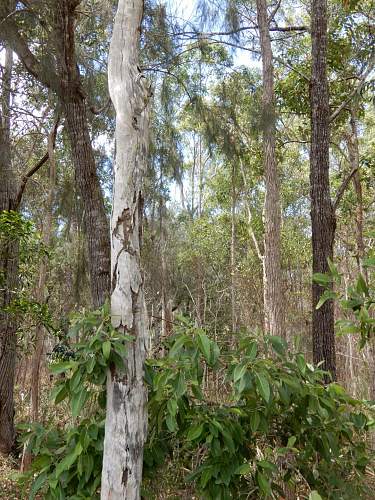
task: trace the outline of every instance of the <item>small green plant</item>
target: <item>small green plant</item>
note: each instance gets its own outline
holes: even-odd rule
[[[375,289],[368,284],[362,274],[359,274],[355,283],[349,286],[345,295],[332,289],[333,284],[339,287],[343,278],[332,262],[329,262],[330,272],[326,274],[315,274],[313,278],[318,283],[326,288],[322,295],[317,307],[321,307],[327,300],[337,300],[341,309],[349,313],[353,317],[350,319],[339,319],[336,323],[339,334],[358,334],[360,337],[359,345],[361,349],[372,339],[375,337],[375,321],[373,314],[375,303]],[[375,266],[375,258],[367,258],[363,264],[370,272],[374,270]]]
[[[202,331],[185,322],[170,341],[168,354],[162,359],[148,361],[147,377],[150,385],[150,434],[145,456],[145,477],[155,475],[155,468],[177,449],[181,466],[191,471],[186,480],[193,481],[202,498],[214,500],[236,498],[269,498],[282,495],[286,484],[302,486],[314,497],[352,499],[363,490],[363,471],[370,460],[364,438],[373,421],[368,417],[369,409],[359,401],[352,399],[339,384],[324,385],[324,372],[307,363],[303,355],[298,354],[290,360],[284,340],[276,337],[267,337],[265,346],[253,337],[244,336],[237,351],[220,353],[218,346]],[[214,371],[219,369],[226,371],[226,399],[205,391],[203,374],[209,370],[214,380]],[[272,350],[273,356],[263,356]],[[192,470],[191,463],[196,462]]]
[[[25,424],[20,427],[23,431],[22,440],[35,457],[29,473],[21,476],[21,480],[26,482],[33,478],[29,499],[33,499],[38,492],[42,491],[46,500],[51,500],[88,498],[93,499],[98,498],[98,488],[100,484],[104,432],[105,382],[108,369],[112,364],[123,368],[123,357],[126,353],[126,344],[133,338],[121,334],[111,326],[109,306],[105,305],[102,309],[77,316],[73,320],[69,335],[72,339],[79,337],[79,342],[70,345],[73,355],[64,361],[54,358],[50,364],[51,373],[60,375],[50,396],[55,405],[67,400],[69,404],[71,416],[68,424],[61,428],[43,426],[39,424]]]

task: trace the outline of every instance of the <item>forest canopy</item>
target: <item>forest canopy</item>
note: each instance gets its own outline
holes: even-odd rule
[[[375,267],[374,12],[372,0],[272,0],[23,0],[0,0],[0,497],[6,499],[238,499],[373,499],[375,400]]]

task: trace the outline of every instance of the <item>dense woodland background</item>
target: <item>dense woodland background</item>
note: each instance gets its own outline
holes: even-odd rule
[[[130,179],[136,220],[121,212],[122,243],[131,256],[127,230],[140,224],[140,256],[147,317],[144,331],[149,331],[146,379],[149,395],[149,419],[142,498],[324,498],[373,498],[374,492],[365,491],[373,477],[373,402],[375,398],[375,348],[374,339],[375,267],[374,4],[371,0],[290,1],[242,0],[183,2],[144,0],[141,27],[134,25],[134,46],[140,42],[139,56],[131,55],[130,90],[143,75],[147,81],[147,94],[129,99],[132,114],[125,115],[139,143],[147,143],[146,164]],[[114,157],[125,148],[115,141],[116,116],[108,91],[108,60],[117,0],[0,0],[1,125],[0,134],[0,407],[0,498],[33,498],[39,488],[40,498],[99,498],[105,411],[105,380],[108,368],[116,381],[134,331],[110,321],[109,302],[117,286],[110,241]],[[139,498],[140,489],[127,493],[112,498]],[[131,9],[129,1],[121,0],[118,9]],[[119,230],[112,221],[112,243]],[[142,296],[131,303],[142,309]],[[133,249],[137,266],[138,242]],[[143,443],[138,445],[141,464]]]

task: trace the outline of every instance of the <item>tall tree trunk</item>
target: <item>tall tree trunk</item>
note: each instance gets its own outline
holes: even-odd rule
[[[14,292],[17,286],[18,270],[18,242],[4,242],[0,249],[0,374],[0,453],[7,454],[11,451],[14,441],[15,434],[14,427],[14,409],[13,392],[15,372],[16,352],[16,324],[14,318],[3,310],[12,302]],[[16,183],[15,174],[12,168],[11,154],[10,127],[11,79],[12,74],[13,58],[12,50],[7,46],[5,57],[5,66],[3,70],[0,121],[0,212],[12,210],[15,206],[16,190]]]
[[[232,189],[231,212],[231,232],[230,255],[231,283],[231,305],[232,327],[233,343],[235,346],[237,328],[238,324],[237,319],[236,287],[235,271],[236,260],[236,227],[235,223],[236,211],[236,169],[233,161],[232,170]]]
[[[311,87],[310,91],[311,109],[311,140],[310,163],[310,184],[313,264],[313,273],[325,273],[329,271],[328,260],[333,258],[333,248],[336,224],[334,211],[330,193],[329,166],[329,142],[330,138],[329,121],[330,111],[327,72],[327,0],[312,0],[311,25],[312,52]],[[314,281],[312,285],[312,322],[313,356],[315,363],[323,362],[322,368],[330,372],[333,379],[336,379],[336,361],[334,327],[334,309],[332,301],[327,301],[320,309],[315,308],[324,289]]]
[[[101,306],[110,291],[110,273],[109,226],[105,211],[104,202],[96,169],[95,160],[89,133],[86,99],[77,62],[75,46],[75,22],[77,15],[76,10],[82,0],[53,0],[51,4],[50,35],[51,48],[54,57],[38,60],[30,49],[13,18],[13,9],[1,2],[0,7],[1,22],[0,39],[7,41],[23,63],[27,71],[43,85],[56,93],[65,118],[65,126],[68,133],[74,167],[81,197],[84,215],[84,227],[87,244],[92,298],[95,307]]]
[[[284,314],[282,286],[281,255],[281,216],[280,193],[280,183],[275,151],[275,121],[276,117],[274,83],[273,58],[270,35],[266,0],[257,0],[257,15],[260,37],[262,60],[263,81],[262,114],[263,144],[265,187],[264,224],[265,224],[263,272],[264,280],[264,298],[265,330],[272,335],[284,336]]]
[[[55,24],[57,53],[59,54],[58,73],[60,85],[59,96],[65,118],[65,126],[68,134],[77,183],[82,200],[84,216],[84,229],[87,244],[91,292],[94,307],[100,307],[109,295],[110,287],[110,255],[108,222],[105,210],[103,197],[97,173],[94,155],[88,128],[87,107],[85,96],[76,59],[75,44],[75,10],[78,3],[67,0],[59,0],[56,4],[56,17]]]
[[[113,326],[121,332],[131,334],[135,339],[129,343],[124,370],[118,370],[114,365],[108,373],[107,382],[107,401],[101,495],[102,500],[139,500],[142,479],[143,449],[147,431],[146,388],[144,382],[144,364],[148,342],[148,336],[140,258],[140,239],[142,211],[142,184],[147,161],[148,137],[148,104],[150,92],[139,69],[138,45],[143,11],[143,0],[119,0],[109,56],[109,85],[111,97],[116,111],[116,159],[114,169],[114,188],[111,230],[111,256],[112,278],[111,311]]]

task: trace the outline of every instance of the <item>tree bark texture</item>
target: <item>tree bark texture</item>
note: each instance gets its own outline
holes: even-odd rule
[[[125,359],[125,369],[121,371],[114,367],[110,369],[107,379],[107,402],[101,496],[102,500],[139,500],[142,479],[143,449],[147,431],[147,413],[146,409],[147,393],[143,378],[148,336],[140,257],[143,177],[146,167],[148,143],[148,102],[150,98],[150,91],[139,69],[138,47],[143,10],[143,0],[119,0],[110,50],[109,63],[109,83],[110,93],[116,112],[116,156],[114,170],[114,188],[111,227],[111,259],[112,279],[111,310],[113,327],[132,335],[135,339],[128,344],[128,353]]]
[[[281,220],[280,183],[275,151],[275,122],[276,116],[275,101],[273,60],[266,0],[257,0],[257,17],[259,29],[262,59],[263,88],[262,105],[263,156],[265,183],[264,226],[265,226],[263,270],[264,284],[264,300],[265,330],[272,335],[284,336],[284,314],[282,284],[281,255]]]
[[[76,58],[75,43],[75,8],[77,3],[70,0],[60,0],[56,5],[56,43],[58,58],[58,70],[60,85],[59,94],[65,118],[65,125],[69,139],[77,184],[81,195],[84,214],[84,227],[89,259],[88,258],[92,298],[94,307],[100,307],[109,295],[110,287],[110,254],[108,221],[106,216],[103,197],[97,173],[94,155],[88,128],[87,107]]]
[[[313,273],[325,273],[329,272],[328,259],[333,259],[333,249],[336,225],[335,216],[330,194],[329,165],[329,143],[330,139],[329,120],[330,111],[329,106],[329,94],[327,74],[327,0],[312,0],[311,26],[312,52],[311,86],[310,91],[311,113],[310,185],[312,237]],[[336,360],[334,326],[334,309],[332,301],[327,301],[320,309],[315,308],[324,290],[319,284],[312,283],[312,322],[313,356],[315,363],[323,362],[322,368],[330,372],[333,379],[336,379]]]
[[[14,411],[13,390],[15,373],[16,353],[16,330],[17,326],[14,317],[3,310],[12,302],[18,279],[18,241],[4,241],[0,248],[0,387],[0,453],[7,455],[13,447],[15,435],[14,426]],[[0,117],[0,212],[12,210],[15,208],[16,188],[15,174],[12,168],[11,154],[10,125],[11,81],[13,58],[12,50],[7,46],[2,82]]]
[[[82,200],[84,225],[87,244],[92,299],[94,307],[102,305],[110,290],[110,254],[109,225],[106,214],[89,133],[86,98],[76,58],[75,41],[75,26],[76,10],[81,0],[54,0],[51,4],[51,27],[50,48],[54,57],[48,57],[38,60],[31,51],[26,41],[20,33],[9,8],[0,2],[0,18],[1,22],[0,39],[6,41],[17,54],[28,72],[42,84],[53,91],[57,96],[65,117],[65,126],[68,134],[77,183]]]

